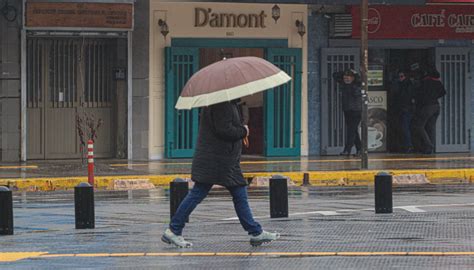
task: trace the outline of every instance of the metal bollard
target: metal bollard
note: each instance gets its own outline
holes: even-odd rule
[[[95,220],[94,197],[94,191],[93,187],[88,183],[82,183],[74,188],[75,200],[75,219],[76,229],[91,229],[95,228]]]
[[[309,173],[304,173],[303,178],[303,182],[302,186],[310,186],[311,184],[310,185]]]
[[[170,218],[172,218],[176,212],[181,203],[184,199],[188,193],[189,187],[189,186],[188,182],[180,178],[177,178],[170,182]],[[188,220],[185,222],[189,222],[189,218]]]
[[[270,185],[270,217],[273,218],[288,217],[288,191],[287,180],[285,177],[278,175],[274,175],[270,180],[269,187]]]
[[[93,140],[89,140],[88,143],[88,183],[93,186],[94,186],[94,154]]]
[[[392,175],[385,172],[380,172],[375,177],[375,213],[393,213],[392,185]]]
[[[12,191],[7,188],[8,187],[0,186],[0,235],[13,235],[14,233],[13,216],[13,208]]]

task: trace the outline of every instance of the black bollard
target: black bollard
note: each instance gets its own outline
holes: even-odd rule
[[[380,172],[375,177],[375,213],[393,213],[392,185],[392,175],[385,172]]]
[[[177,178],[170,182],[170,218],[172,218],[176,212],[179,206],[186,196],[188,192],[189,187],[188,182],[180,178]],[[188,220],[185,222],[189,222],[189,218]]]
[[[88,183],[82,183],[74,188],[75,200],[75,219],[76,229],[91,229],[95,228],[95,220],[94,197],[94,192],[93,187]]]
[[[278,175],[274,175],[270,180],[269,187],[270,185],[270,217],[273,218],[288,217],[288,191],[287,180],[285,177]]]
[[[309,173],[304,173],[303,178],[303,182],[302,186],[310,186],[311,184],[310,185]]]
[[[13,210],[12,191],[7,188],[8,187],[0,186],[0,235],[13,235],[14,231],[13,218]]]

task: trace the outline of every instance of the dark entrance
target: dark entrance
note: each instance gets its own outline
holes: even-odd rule
[[[429,49],[393,49],[391,50],[386,50],[387,61],[388,65],[386,65],[385,86],[388,92],[388,107],[387,114],[388,126],[387,141],[388,151],[394,153],[403,152],[406,150],[403,146],[403,128],[400,119],[401,112],[399,104],[397,104],[397,97],[393,94],[394,83],[396,83],[398,79],[398,72],[401,70],[406,73],[407,78],[414,80],[421,80],[423,73],[428,67],[434,67],[434,51]]]

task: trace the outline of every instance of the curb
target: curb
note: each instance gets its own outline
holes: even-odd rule
[[[380,170],[358,171],[316,171],[308,172],[310,180],[311,186],[369,186],[373,185],[375,175],[382,171],[388,172],[395,176],[400,175],[407,175],[418,174],[425,175],[431,184],[459,184],[474,183],[474,169],[439,169],[421,170]],[[20,191],[43,191],[68,190],[72,189],[81,182],[87,182],[87,177],[53,177],[51,178],[22,178],[0,179],[0,186],[8,186],[10,189]],[[156,186],[169,186],[169,182],[176,178],[190,178],[190,174],[175,174],[171,175],[137,175],[115,176],[95,176],[95,187],[99,189],[113,190],[115,180],[145,180]],[[297,185],[301,185],[303,177],[305,172],[279,172],[275,173],[263,172],[257,172],[253,173],[244,173],[244,178],[267,177],[277,174],[287,176]]]

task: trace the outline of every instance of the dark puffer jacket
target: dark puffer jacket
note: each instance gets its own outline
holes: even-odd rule
[[[343,72],[337,72],[333,74],[333,78],[340,84],[339,88],[341,92],[342,96],[342,107],[343,111],[362,111],[362,96],[359,78],[356,76],[354,81],[350,84],[344,83],[343,76]]]
[[[248,185],[243,176],[240,166],[240,162],[242,147],[242,140],[246,135],[247,131],[242,124],[238,106],[235,102],[226,102],[203,108],[201,116],[197,146],[196,147],[192,165],[192,180],[201,183],[215,184],[227,187]]]
[[[446,95],[446,91],[443,85],[438,77],[425,77],[422,81],[416,92],[416,103],[417,109],[432,105],[439,105],[438,99]]]

